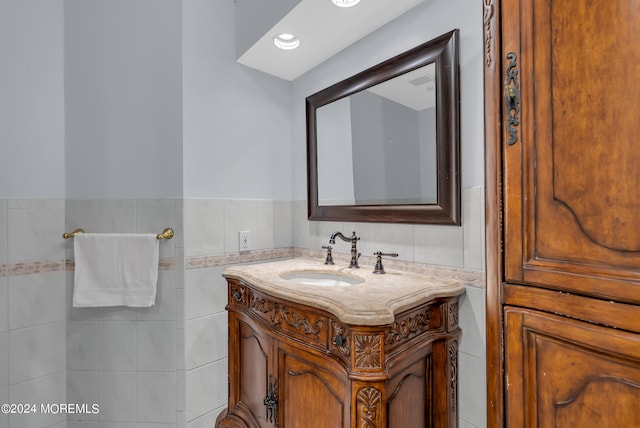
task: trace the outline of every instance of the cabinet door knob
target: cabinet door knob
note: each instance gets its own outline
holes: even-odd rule
[[[332,343],[336,346],[340,347],[345,345],[346,341],[345,337],[341,335],[336,335],[333,339]]]

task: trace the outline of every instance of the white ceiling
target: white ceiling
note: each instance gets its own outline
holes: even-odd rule
[[[302,0],[238,59],[239,63],[286,80],[293,80],[350,45],[424,1],[425,0],[363,0],[355,6],[350,8],[337,7],[329,0]],[[273,37],[281,33],[289,33],[297,35],[301,42],[296,50],[286,51],[276,48],[273,43]]]

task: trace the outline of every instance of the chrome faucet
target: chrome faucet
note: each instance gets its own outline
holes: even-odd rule
[[[335,244],[335,238],[338,237],[344,241],[351,243],[351,259],[350,263],[349,268],[359,268],[358,262],[358,258],[362,255],[357,251],[357,241],[361,239],[356,236],[356,232],[354,230],[351,237],[344,236],[341,232],[337,231],[332,234],[329,241],[330,244]]]

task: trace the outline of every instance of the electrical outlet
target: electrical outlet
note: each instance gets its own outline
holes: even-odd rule
[[[250,231],[239,231],[239,252],[243,252],[251,250],[251,248]]]

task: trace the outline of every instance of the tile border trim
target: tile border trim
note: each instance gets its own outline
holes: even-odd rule
[[[66,271],[73,271],[75,268],[75,261],[72,259],[66,259],[64,260],[43,261],[23,262],[4,264],[0,264],[0,278],[24,275],[55,272]],[[175,258],[161,258],[159,261],[159,270],[172,270],[176,267]]]
[[[242,263],[260,262],[297,257],[324,259],[325,255],[324,251],[292,247],[251,251],[243,253],[225,254],[213,256],[206,256],[188,257],[185,261],[185,270],[204,269]],[[385,265],[388,269],[392,269],[444,278],[455,279],[460,281],[467,286],[484,288],[484,274],[480,271],[403,261],[386,260]],[[24,275],[65,271],[74,271],[76,262],[72,259],[61,260],[24,262],[0,265],[0,278]],[[174,270],[176,266],[176,258],[160,258],[159,265],[159,270]],[[372,267],[375,263],[375,258],[370,256],[362,256],[359,263],[365,267]],[[348,264],[349,256],[345,254],[334,254],[334,259],[339,262]]]

